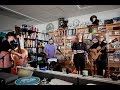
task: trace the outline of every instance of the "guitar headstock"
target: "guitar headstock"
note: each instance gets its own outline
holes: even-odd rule
[[[111,41],[111,43],[113,43],[119,40],[116,38]]]

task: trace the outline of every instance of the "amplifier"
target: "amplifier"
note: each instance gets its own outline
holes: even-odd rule
[[[58,21],[58,27],[60,28],[64,26],[64,18],[59,18]]]
[[[66,28],[67,26],[68,21],[63,18],[59,18],[58,21],[58,28]]]

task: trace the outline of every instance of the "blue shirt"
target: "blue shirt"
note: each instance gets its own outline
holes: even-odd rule
[[[55,51],[56,49],[54,45],[46,44],[44,48],[44,51],[48,54],[47,58],[54,58]]]

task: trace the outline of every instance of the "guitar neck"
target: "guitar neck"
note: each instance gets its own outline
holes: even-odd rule
[[[21,50],[19,38],[17,39],[18,43],[18,53],[21,53]]]
[[[16,35],[20,35],[20,27],[16,26],[15,27]],[[21,53],[20,43],[19,38],[20,37],[17,38],[18,44],[18,53]]]

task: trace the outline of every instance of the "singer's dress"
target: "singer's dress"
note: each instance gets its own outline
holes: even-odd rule
[[[9,49],[12,49],[12,47],[7,40],[3,41],[2,46],[1,46],[0,58],[2,58],[2,59],[0,59],[0,68],[1,70],[0,71],[2,71],[2,72],[8,72],[9,73],[11,69],[11,61],[10,60],[12,60],[10,59],[10,55],[8,51]],[[3,56],[4,58],[2,58]],[[5,57],[4,56],[5,56]],[[3,62],[4,61],[4,62]]]

